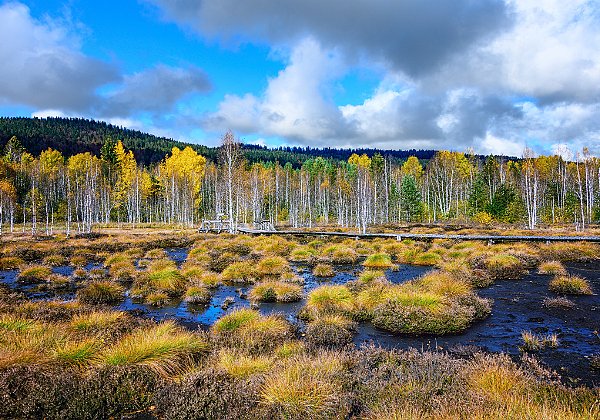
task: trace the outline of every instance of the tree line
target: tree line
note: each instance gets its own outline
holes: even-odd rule
[[[369,226],[414,222],[432,223],[441,221],[516,224],[534,228],[539,225],[575,223],[582,229],[600,218],[600,160],[585,149],[570,159],[559,156],[535,156],[531,150],[525,150],[521,159],[492,156],[483,157],[468,153],[438,151],[426,163],[413,155],[402,161],[380,154],[353,154],[345,161],[316,157],[307,159],[297,168],[288,161],[250,162],[245,156],[240,142],[229,132],[224,135],[213,162],[189,146],[181,148],[175,146],[157,165],[145,165],[137,162],[133,152],[125,147],[122,141],[106,137],[98,154],[84,152],[65,157],[61,151],[49,148],[35,156],[25,149],[16,136],[7,142],[0,160],[0,231],[14,231],[18,223],[21,229],[50,234],[59,226],[69,234],[90,232],[95,224],[117,223],[135,226],[142,223],[159,223],[195,226],[203,219],[225,218],[236,224],[265,220],[298,228],[326,224],[366,231]]]

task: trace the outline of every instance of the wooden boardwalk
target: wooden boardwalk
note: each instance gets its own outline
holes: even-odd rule
[[[437,239],[444,239],[464,241],[484,241],[489,243],[504,242],[588,242],[600,243],[600,236],[553,236],[519,235],[472,235],[450,234],[429,234],[407,233],[368,233],[364,234],[348,232],[314,231],[307,231],[285,230],[280,231],[274,230],[261,230],[245,228],[239,228],[236,230],[240,233],[254,235],[283,235],[306,236],[333,236],[346,237],[358,239],[389,238],[399,240],[410,239],[424,241],[429,241]]]

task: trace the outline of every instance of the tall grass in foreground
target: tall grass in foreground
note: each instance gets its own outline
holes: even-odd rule
[[[165,322],[149,328],[145,328],[135,331],[104,351],[98,356],[97,361],[106,365],[119,366],[144,365],[162,375],[172,375],[181,371],[196,358],[208,350],[208,343],[202,337],[184,331],[171,322]]]

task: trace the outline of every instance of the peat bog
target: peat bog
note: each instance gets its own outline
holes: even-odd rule
[[[174,340],[179,343],[164,363],[160,357],[124,363],[128,366],[149,366],[156,378],[189,377],[183,360],[201,358],[202,369],[214,369],[238,387],[240,377],[261,389],[248,391],[261,401],[260,409],[288,419],[314,414],[312,407],[289,396],[266,397],[276,374],[295,376],[294,365],[283,361],[288,356],[311,367],[321,357],[334,364],[333,371],[351,371],[379,352],[393,352],[385,357],[416,358],[446,357],[451,363],[506,373],[513,380],[530,375],[537,393],[540,385],[556,392],[596,392],[599,384],[600,326],[600,247],[589,244],[535,244],[487,245],[474,242],[435,241],[431,243],[384,240],[295,240],[291,238],[201,235],[157,241],[151,235],[146,238],[119,237],[4,244],[0,261],[3,296],[0,310],[4,349],[0,355],[0,371],[28,366],[26,354],[42,350],[27,348],[30,338],[15,347],[7,344],[10,334],[17,334],[17,343],[41,324],[54,318],[63,323],[74,316],[125,319],[123,337],[106,350],[94,334],[89,337],[66,335],[47,359],[81,358],[78,369],[103,369],[108,365],[121,363],[121,352],[143,335],[138,328],[148,328],[149,340]],[[323,401],[323,418],[337,417],[336,412],[360,416],[375,415],[390,403],[381,394],[372,401]],[[559,277],[583,279],[593,294],[573,289],[558,293],[550,284]],[[168,379],[161,390],[134,404],[143,411],[162,398],[160,393],[170,386]],[[595,413],[586,403],[560,406],[568,414]],[[171,415],[172,401],[164,401],[157,416]],[[335,374],[329,379],[343,389],[350,386]],[[118,404],[109,409],[111,414],[132,411]],[[436,405],[426,399],[423,416]],[[344,398],[364,398],[354,390]],[[455,381],[472,381],[454,372]],[[549,407],[545,405],[530,412],[538,414]],[[345,357],[358,358],[359,362],[344,362]],[[524,410],[531,410],[528,393]],[[84,300],[86,290],[93,298]]]

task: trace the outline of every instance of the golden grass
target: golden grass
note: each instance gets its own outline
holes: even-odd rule
[[[226,267],[221,274],[221,279],[226,282],[234,282],[251,283],[255,282],[258,277],[258,273],[253,263],[248,261],[242,261],[240,262],[235,262]]]
[[[324,285],[312,290],[307,297],[306,307],[309,311],[313,311],[317,313],[338,312],[351,312],[354,308],[354,300],[351,292],[346,286],[340,285]]]
[[[551,281],[549,285],[549,290],[553,292],[562,294],[583,295],[592,295],[593,291],[588,281],[582,277],[571,275],[573,276],[563,276],[559,275],[554,277]]]
[[[317,277],[334,277],[335,275],[335,271],[334,273],[333,267],[327,264],[323,264],[321,263],[322,264],[318,264],[312,269],[312,274]]]
[[[302,297],[302,287],[298,285],[281,281],[264,281],[253,286],[248,295],[251,300],[259,302],[291,302],[300,300]]]
[[[199,335],[183,331],[172,322],[168,321],[151,327],[138,329],[106,349],[96,356],[98,363],[114,366],[127,366],[138,365],[147,367],[161,375],[168,376],[179,373],[196,358],[200,355],[208,351],[208,343]]]
[[[382,253],[368,255],[367,259],[363,262],[363,266],[372,269],[383,269],[392,268],[394,265],[391,260],[391,258],[388,254]]]
[[[240,378],[246,378],[252,375],[265,372],[273,366],[274,361],[271,357],[265,356],[250,356],[227,350],[222,350],[219,354],[217,365],[220,368],[226,371],[229,375]]]
[[[540,264],[538,268],[538,273],[548,275],[563,275],[563,276],[568,274],[566,269],[563,264],[559,261],[545,261]]]

